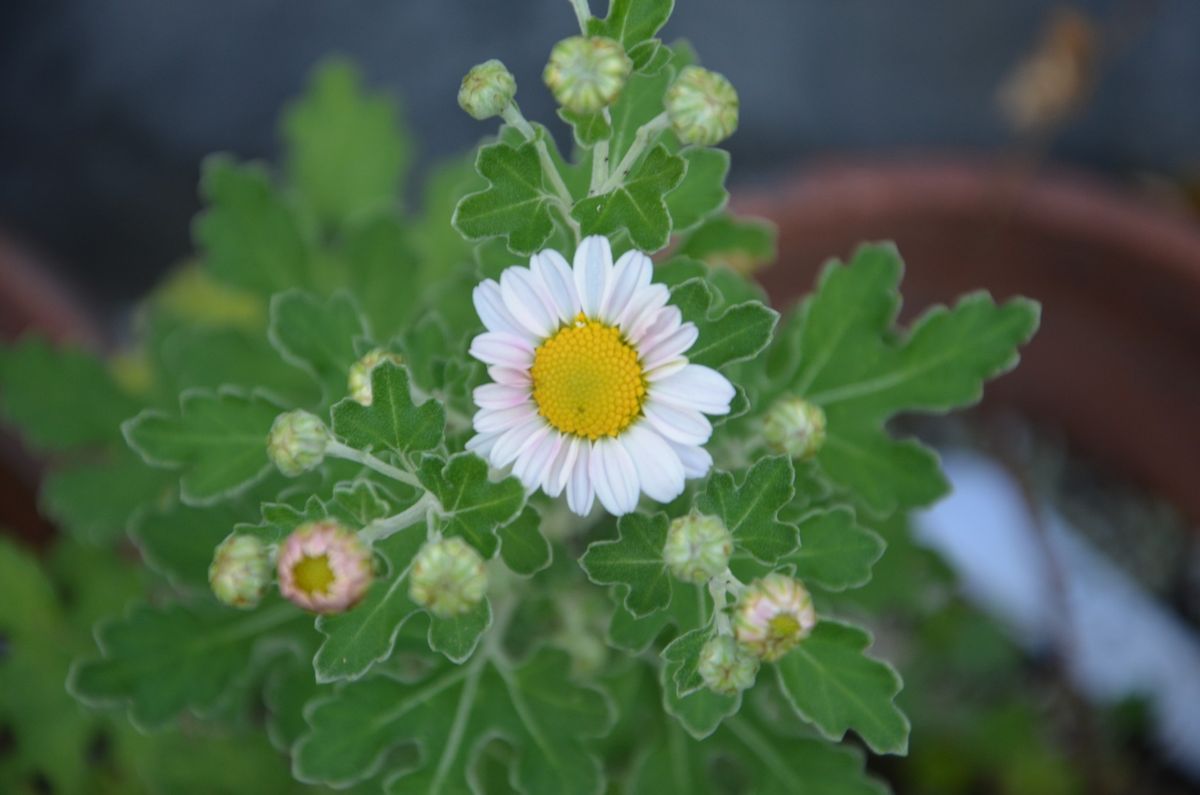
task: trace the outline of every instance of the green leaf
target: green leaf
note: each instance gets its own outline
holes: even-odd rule
[[[607,16],[603,19],[593,18],[588,22],[588,33],[593,36],[606,36],[619,42],[628,50],[641,43],[654,37],[670,17],[674,7],[674,0],[611,0]]]
[[[422,461],[417,474],[423,486],[440,501],[439,521],[443,534],[450,536],[460,536],[478,550],[488,560],[495,554],[497,546],[496,529],[515,518],[525,504],[525,493],[520,481],[513,477],[507,477],[498,482],[489,481],[487,462],[470,452],[455,454],[447,462],[430,455]]]
[[[815,583],[828,590],[839,591],[860,586],[869,581],[873,564],[882,556],[886,545],[878,534],[857,524],[853,512],[844,507],[810,513],[799,521],[800,546],[778,562],[794,567],[794,575],[807,582]]]
[[[599,762],[586,748],[582,740],[604,734],[611,723],[610,704],[601,692],[571,682],[568,657],[559,650],[542,649],[517,668],[481,653],[464,666],[441,665],[424,679],[410,684],[384,677],[373,677],[344,686],[336,695],[313,703],[307,712],[311,729],[294,748],[294,773],[303,781],[344,786],[377,774],[392,749],[415,745],[422,751],[415,766],[395,770],[386,777],[387,792],[420,792],[429,795],[470,792],[476,752],[491,737],[502,736],[517,747],[511,773],[514,786],[531,795],[591,795],[601,789],[603,780]]]
[[[684,232],[695,227],[711,215],[723,209],[729,197],[725,184],[730,162],[729,153],[719,149],[693,147],[687,147],[680,153],[686,162],[687,168],[683,181],[665,197],[674,233]]]
[[[324,63],[315,70],[306,96],[291,107],[284,118],[282,131],[288,148],[288,171],[291,182],[305,203],[320,220],[338,227],[356,215],[378,208],[394,206],[399,200],[402,179],[410,158],[410,142],[400,123],[396,103],[388,97],[366,95],[358,71],[348,62],[337,60]]]
[[[375,550],[386,558],[391,568],[391,576],[377,578],[360,604],[352,610],[340,614],[318,617],[315,627],[325,638],[313,659],[317,682],[358,679],[377,663],[388,658],[391,654],[401,627],[419,609],[408,596],[408,567],[425,541],[426,529],[422,522],[397,532],[375,546]]]
[[[704,646],[714,634],[714,628],[710,626],[702,626],[680,634],[661,651],[662,660],[671,665],[673,672],[673,682],[678,696],[684,697],[703,687],[703,680],[699,672],[699,657]]]
[[[776,256],[776,231],[774,226],[768,222],[757,219],[737,219],[725,214],[720,214],[705,221],[686,236],[679,248],[680,254],[702,260],[711,266],[725,266],[736,272],[746,274],[774,261]]]
[[[429,266],[422,267],[422,261],[413,250],[409,232],[401,221],[389,215],[373,216],[347,229],[344,236],[343,256],[347,275],[347,283],[368,321],[370,330],[377,340],[388,340],[408,326],[422,305],[422,291],[414,288],[414,283],[428,276],[429,270],[439,275],[445,275]]]
[[[518,516],[499,530],[500,554],[506,565],[515,573],[522,576],[530,576],[550,566],[552,559],[552,550],[550,544],[541,532],[542,515],[531,505],[527,505]]]
[[[228,689],[245,676],[254,647],[267,639],[268,633],[296,620],[302,615],[291,605],[278,603],[250,613],[209,606],[186,607],[178,604],[160,609],[142,605],[134,607],[123,617],[100,627],[96,635],[103,657],[75,663],[67,684],[71,694],[92,707],[125,705],[134,724],[147,729],[160,727],[187,710],[205,713],[218,705]]]
[[[881,754],[903,754],[907,751],[910,726],[908,720],[893,701],[901,688],[900,676],[888,665],[865,656],[863,652],[871,642],[870,634],[858,628],[832,621],[821,621],[809,637],[776,664],[778,680],[788,701],[800,717],[812,723],[829,739],[840,740],[852,728],[872,750]]]
[[[158,503],[174,488],[177,479],[170,473],[147,466],[145,462],[123,445],[84,463],[70,465],[53,470],[45,476],[39,498],[45,514],[77,538],[95,543],[117,540],[130,528],[138,514],[148,506]]]
[[[185,503],[198,506],[210,505],[242,492],[268,474],[271,468],[267,453],[267,436],[281,408],[262,395],[245,393],[233,388],[215,391],[197,390],[184,393],[180,399],[181,409],[178,415],[148,409],[122,425],[128,444],[152,466],[181,470],[181,497]]]
[[[669,522],[666,514],[660,513],[649,516],[634,513],[621,516],[618,522],[618,539],[591,543],[579,562],[591,581],[603,585],[618,585],[625,590],[623,606],[637,618],[665,609],[672,601],[672,584],[663,555]]]
[[[662,705],[665,712],[677,720],[687,733],[697,740],[702,740],[713,734],[725,719],[739,711],[742,701],[742,693],[731,696],[718,694],[706,688],[696,689],[682,696],[677,683],[681,678],[687,680],[686,673],[681,673],[684,665],[678,660],[664,660],[659,676],[659,683],[662,690]]]
[[[684,282],[671,290],[672,303],[679,307],[685,320],[695,323],[699,331],[698,340],[687,353],[689,361],[717,368],[753,357],[766,348],[779,318],[778,313],[756,301],[749,301],[729,307],[715,317],[710,315],[710,308],[714,302],[714,293],[707,282],[698,277]]]
[[[576,203],[571,215],[580,223],[583,235],[599,234],[611,236],[622,230],[627,231],[633,244],[642,251],[653,252],[667,245],[671,231],[671,220],[664,197],[680,183],[684,176],[685,164],[682,158],[669,152],[665,146],[658,145],[642,158],[619,187],[603,195],[586,198]]]
[[[936,453],[914,440],[893,441],[882,429],[856,427],[853,421],[845,422],[833,411],[827,414],[827,439],[816,460],[829,478],[847,488],[871,510],[881,516],[899,508],[932,504],[950,492],[950,485],[943,472]]]
[[[480,147],[476,162],[477,171],[489,182],[489,188],[464,197],[455,208],[453,224],[467,239],[478,240],[503,236],[514,255],[529,255],[541,249],[553,230],[550,205],[559,200],[546,188],[545,178],[534,142],[530,141],[517,147],[502,142]]]
[[[795,550],[799,542],[795,525],[779,519],[779,512],[795,497],[793,464],[786,455],[761,458],[755,465],[738,478],[727,472],[715,471],[710,475],[704,492],[697,497],[696,506],[700,512],[721,518],[732,535],[736,546],[766,563],[773,563]]]
[[[622,606],[622,599],[617,593],[618,589],[613,589],[614,607],[608,628],[607,639],[610,645],[632,654],[642,654],[668,626],[673,626],[680,630],[699,625],[707,620],[706,614],[708,597],[696,586],[680,583],[673,587],[677,589],[668,608],[642,617],[636,617]]]
[[[44,451],[58,451],[111,441],[117,438],[120,423],[137,412],[140,406],[117,386],[101,359],[73,347],[56,349],[40,337],[29,335],[9,349],[0,351],[0,414],[7,421],[19,426],[25,439],[32,445]]]
[[[562,108],[557,111],[561,119],[572,126],[576,144],[581,147],[590,147],[602,140],[607,140],[611,135],[611,125],[602,111],[588,114],[579,113]]]
[[[346,395],[349,369],[359,358],[355,342],[370,337],[356,304],[348,294],[340,293],[323,300],[301,290],[290,290],[271,297],[269,340],[287,362],[308,372],[321,384],[330,399]]]
[[[492,614],[489,601],[485,598],[466,614],[446,619],[432,615],[428,637],[431,649],[443,654],[451,661],[460,665],[472,656],[483,633],[492,625]]]
[[[315,270],[309,243],[302,234],[295,213],[275,191],[267,174],[261,166],[249,165],[239,166],[226,156],[211,156],[202,165],[201,193],[210,207],[196,220],[194,234],[211,274],[222,282],[266,296],[290,288],[312,288],[316,286]]]
[[[418,405],[412,401],[407,370],[390,362],[385,362],[375,368],[371,373],[373,402],[370,406],[364,406],[349,398],[336,403],[332,410],[332,429],[334,434],[349,446],[366,451],[378,451],[385,450],[402,455],[434,449],[441,443],[445,426],[444,408],[436,400],[428,400]]]
[[[221,506],[199,509],[181,505],[175,505],[154,511],[142,517],[132,532],[133,539],[147,566],[165,576],[174,584],[206,593],[209,589],[208,572],[216,546],[232,532],[240,512],[232,507]]]

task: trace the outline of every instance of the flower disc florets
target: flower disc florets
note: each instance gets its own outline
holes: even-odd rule
[[[620,43],[605,37],[574,36],[563,40],[554,46],[543,75],[544,80],[560,105],[567,110],[582,114],[594,113],[613,103],[624,87],[632,70],[632,63]]]
[[[810,594],[799,581],[782,574],[773,573],[752,583],[742,595],[738,603],[734,626],[736,638],[747,650],[766,661],[776,661],[810,634],[816,623],[816,616]]]
[[[231,535],[216,548],[209,570],[209,582],[214,594],[223,604],[246,609],[253,608],[260,602],[270,581],[270,555],[265,545],[256,537],[245,535]]]
[[[362,599],[373,578],[371,551],[356,534],[332,519],[301,525],[285,539],[279,553],[277,568],[280,591],[288,599],[302,608],[319,613],[337,613],[350,609]]]
[[[449,618],[468,612],[483,599],[487,588],[487,574],[483,558],[475,549],[458,537],[451,537],[427,543],[417,554],[410,569],[410,597],[438,617]]]
[[[732,695],[753,686],[760,664],[759,659],[727,635],[719,635],[710,639],[702,648],[699,656],[698,671],[706,686],[715,692],[725,695]]]
[[[784,398],[777,401],[770,409],[764,424],[763,433],[764,439],[773,449],[799,459],[806,459],[816,455],[824,443],[826,432],[826,419],[823,410],[818,406],[798,398]]]
[[[675,576],[687,582],[704,583],[727,569],[733,549],[733,539],[727,528],[719,518],[693,512],[671,521],[663,551],[664,559]]]
[[[476,120],[483,120],[500,115],[513,100],[517,90],[515,79],[503,63],[495,59],[491,59],[472,68],[463,79],[458,95],[459,106]]]
[[[323,460],[330,437],[329,432],[317,416],[302,410],[296,410],[279,415],[273,424],[267,442],[268,456],[285,476],[294,477],[318,467]]]
[[[739,102],[737,93],[730,82],[722,75],[697,66],[686,66],[680,72],[674,83],[669,87],[664,100],[665,108],[675,133],[683,143],[704,146],[712,146],[731,136],[738,126]]]
[[[348,392],[350,397],[357,402],[365,406],[371,406],[373,402],[372,374],[377,367],[385,362],[389,362],[399,366],[404,365],[404,358],[398,354],[381,349],[374,349],[361,358],[350,367],[348,378]]]

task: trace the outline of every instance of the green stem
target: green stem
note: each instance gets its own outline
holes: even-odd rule
[[[326,448],[325,455],[355,462],[402,483],[424,490],[423,486],[415,475],[391,465],[368,453],[355,449],[336,441],[331,441]]]
[[[561,206],[563,217],[577,240],[580,236],[580,225],[570,214],[574,204],[574,200],[554,163],[543,138],[524,117],[516,103],[512,102],[503,110],[501,115],[505,122],[518,129],[527,140],[534,143],[543,172],[548,178]]]
[[[669,119],[665,112],[660,114],[643,125],[637,131],[633,142],[621,161],[595,193],[599,194],[605,194],[613,190],[622,184],[644,152],[670,124]]]
[[[398,514],[373,521],[360,531],[359,535],[365,542],[372,543],[384,539],[416,523],[424,518],[436,504],[436,500],[432,494],[425,493],[416,503]]]
[[[587,35],[588,31],[588,23],[591,18],[590,7],[589,9],[588,0],[571,0],[572,5],[578,20],[580,28],[582,34]]]
[[[592,152],[593,156],[592,173],[589,189],[589,196],[599,195],[601,186],[606,182],[609,176],[610,153],[610,140],[606,138],[595,143]],[[611,115],[608,108],[603,108],[602,113],[605,121],[611,131]]]

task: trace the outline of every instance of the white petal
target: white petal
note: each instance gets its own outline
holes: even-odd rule
[[[688,359],[684,356],[671,360],[651,370],[646,370],[644,374],[647,381],[652,384],[670,377],[677,373],[689,364]]]
[[[575,440],[572,446],[577,448],[577,454],[572,468],[567,488],[568,507],[574,513],[580,516],[586,516],[591,510],[594,500],[594,490],[589,471],[590,450],[586,443]]]
[[[673,442],[668,439],[667,443],[679,458],[683,466],[686,477],[691,478],[697,478],[704,477],[712,467],[712,457],[703,447],[692,445],[684,445]]]
[[[500,433],[525,422],[532,416],[536,416],[536,410],[531,403],[501,410],[481,409],[474,415],[473,426],[478,433]]]
[[[698,329],[693,323],[684,323],[670,335],[660,340],[652,347],[641,351],[644,369],[652,369],[680,357],[693,346],[698,337]]]
[[[488,366],[488,375],[498,384],[515,387],[522,387],[527,391],[531,388],[532,382],[528,369],[518,369],[500,366]]]
[[[499,284],[493,280],[489,279],[476,286],[473,291],[473,301],[477,312],[481,320],[489,331],[501,331],[524,337],[528,336],[528,332],[521,326],[508,310],[501,295]]]
[[[646,255],[636,250],[632,250],[622,255],[615,264],[610,288],[601,308],[600,317],[607,322],[614,323],[619,319],[638,289],[649,285],[652,271],[652,263]]]
[[[467,442],[465,446],[467,450],[474,452],[481,457],[487,459],[490,455],[495,443],[501,434],[496,433],[490,434],[479,434],[473,437]]]
[[[683,325],[682,316],[677,307],[667,306],[658,311],[653,317],[653,321],[644,331],[636,342],[639,353],[643,357],[660,342],[677,332]]]
[[[656,431],[666,439],[684,444],[699,445],[706,443],[710,437],[712,430],[711,425],[701,412],[691,409],[679,408],[650,399],[643,407],[646,417]]]
[[[492,465],[497,468],[503,468],[512,463],[521,452],[532,436],[544,423],[541,417],[535,414],[530,418],[512,427],[501,435],[494,446],[490,456]]]
[[[662,284],[653,284],[642,290],[637,291],[627,310],[623,315],[619,324],[623,332],[636,344],[640,341],[645,332],[657,317],[660,310],[667,305],[670,295],[669,290]]]
[[[580,304],[574,281],[573,274],[567,262],[558,252],[548,249],[533,256],[530,267],[533,273],[543,284],[548,295],[552,298],[558,319],[565,324],[570,322],[580,313]]]
[[[553,455],[555,449],[554,444],[559,434],[548,425],[544,425],[532,434],[520,450],[514,464],[512,472],[529,491],[535,490],[539,482],[541,471],[545,466],[547,458]]]
[[[688,364],[673,375],[655,382],[649,391],[655,400],[666,402],[682,408],[691,408],[712,415],[723,415],[729,412],[731,401],[736,393],[734,387],[723,375],[709,367],[693,364]]]
[[[507,332],[487,332],[477,336],[472,340],[469,352],[471,356],[487,364],[493,364],[518,369],[526,369],[532,364],[534,349],[531,342],[527,339]]]
[[[593,443],[589,464],[589,469],[596,495],[608,513],[618,516],[628,513],[636,509],[639,491],[639,482],[636,468],[626,449],[616,439],[606,438]]]
[[[652,430],[644,420],[629,427],[622,435],[620,439],[636,468],[641,490],[653,499],[661,503],[667,503],[679,496],[684,489],[685,472],[678,456],[665,440]]]
[[[606,237],[593,235],[583,239],[577,250],[574,259],[574,278],[580,301],[582,311],[590,317],[597,317],[608,290],[613,268],[610,245]]]
[[[473,392],[474,403],[481,409],[505,409],[514,407],[530,400],[530,392],[528,388],[510,386],[498,383],[489,383],[477,387]]]
[[[557,455],[547,468],[543,476],[542,489],[548,496],[557,497],[563,491],[570,479],[580,450],[581,444],[578,439],[562,435],[562,444]]]
[[[506,306],[515,318],[530,332],[540,338],[548,337],[557,324],[552,302],[548,295],[543,294],[544,288],[527,268],[513,267],[505,270],[501,277],[501,292]]]

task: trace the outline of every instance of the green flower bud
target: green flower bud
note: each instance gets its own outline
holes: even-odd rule
[[[666,111],[676,134],[683,143],[705,146],[712,146],[731,136],[738,126],[739,102],[737,92],[724,76],[697,66],[685,66],[667,91],[664,100]]]
[[[736,639],[748,651],[768,662],[778,660],[810,634],[817,621],[811,596],[800,581],[779,573],[773,573],[752,583],[742,594],[738,604],[734,624]]]
[[[270,581],[271,568],[269,551],[257,537],[246,535],[230,535],[216,549],[209,570],[209,582],[214,594],[224,604],[245,609],[253,608],[260,602]]]
[[[720,635],[712,638],[702,647],[699,657],[698,670],[706,686],[715,692],[724,695],[734,695],[738,692],[747,689],[753,685],[760,665],[759,659],[741,646],[731,636]]]
[[[326,448],[330,440],[329,432],[317,416],[302,410],[296,410],[279,415],[271,428],[267,445],[269,458],[285,476],[294,477],[318,467],[323,460]]]
[[[503,63],[495,59],[491,59],[472,68],[463,79],[458,95],[458,102],[461,108],[477,120],[484,120],[499,115],[512,102],[517,90],[515,79]]]
[[[671,522],[663,551],[664,559],[675,576],[684,581],[695,583],[703,583],[727,569],[733,546],[732,535],[719,518],[693,512]]]
[[[348,381],[348,392],[351,398],[365,406],[369,406],[373,404],[372,375],[375,368],[387,361],[399,366],[404,365],[404,359],[400,355],[380,349],[374,349],[350,367]]]
[[[558,42],[552,50],[549,61],[543,73],[543,79],[561,106],[570,111],[581,114],[593,113],[613,103],[625,86],[633,67],[631,61],[619,43],[606,37],[594,37],[574,36]]]
[[[439,618],[451,618],[468,612],[483,599],[487,588],[487,574],[483,559],[477,551],[458,536],[427,543],[419,552],[412,563],[409,575],[410,583],[409,596]]]
[[[826,437],[826,420],[823,410],[818,406],[798,398],[784,398],[777,401],[768,412],[763,431],[764,439],[773,449],[799,459],[811,458],[819,451]]]

